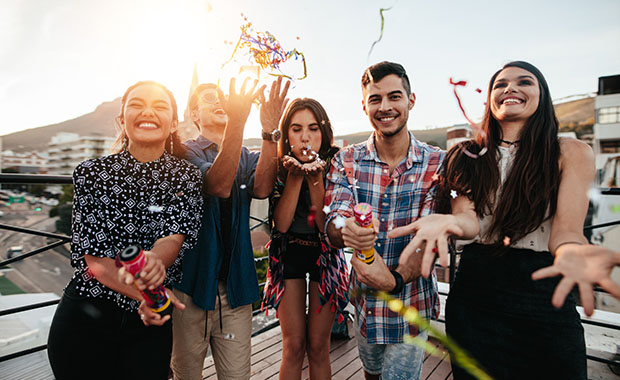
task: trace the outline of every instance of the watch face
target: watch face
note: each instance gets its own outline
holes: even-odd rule
[[[282,134],[280,130],[279,129],[275,129],[272,133],[271,135],[274,142],[278,142],[281,138]]]

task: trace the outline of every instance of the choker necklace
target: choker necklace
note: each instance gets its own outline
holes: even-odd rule
[[[521,141],[519,140],[512,141],[502,140],[504,139],[499,139],[500,142],[504,143],[509,145],[508,149],[511,154],[514,150],[515,148],[515,145],[519,143]]]

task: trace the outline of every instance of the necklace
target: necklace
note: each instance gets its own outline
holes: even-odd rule
[[[509,146],[508,148],[510,153],[512,153],[516,147],[514,146],[520,142],[520,140],[511,141],[500,139],[498,140],[503,143],[510,145]]]

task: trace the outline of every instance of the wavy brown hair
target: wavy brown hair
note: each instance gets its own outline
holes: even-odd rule
[[[547,83],[541,72],[531,64],[523,61],[513,61],[505,65],[493,75],[489,83],[487,99],[484,116],[480,126],[485,133],[479,135],[473,140],[466,141],[452,148],[448,153],[445,160],[439,195],[439,208],[445,212],[449,207],[449,192],[454,189],[461,194],[465,194],[474,202],[476,214],[480,216],[492,213],[492,222],[484,238],[499,244],[504,237],[509,237],[513,243],[535,230],[546,220],[554,216],[557,208],[557,196],[561,175],[559,167],[560,149],[558,138],[558,123]],[[522,128],[517,151],[511,168],[503,185],[500,183],[499,154],[498,148],[502,137],[502,131],[500,125],[491,112],[491,92],[495,81],[500,72],[509,67],[518,67],[535,75],[539,82],[540,96],[538,108]],[[475,159],[462,152],[467,149],[472,154],[479,153],[485,147],[489,152]],[[496,198],[497,191],[501,186],[501,191]]]
[[[121,105],[120,114],[117,116],[116,121],[117,127],[119,128],[120,132],[113,144],[111,148],[111,153],[118,153],[125,149],[124,142],[128,138],[125,129],[121,126],[120,121],[122,119],[124,112],[128,95],[134,89],[142,85],[154,85],[160,87],[169,96],[173,113],[172,118],[172,122],[178,122],[178,114],[176,101],[172,92],[163,85],[158,82],[146,80],[148,81],[140,81],[134,84],[127,89],[121,99]],[[185,151],[177,130],[169,135],[165,143],[165,150],[169,153],[181,158],[183,158]]]
[[[316,100],[309,98],[296,98],[288,105],[281,118],[279,127],[282,133],[282,136],[279,145],[279,157],[290,153],[291,149],[288,139],[288,134],[291,121],[294,114],[299,111],[307,109],[313,114],[318,123],[322,138],[321,145],[318,154],[324,160],[326,160],[333,143],[333,130],[327,113],[322,105]]]

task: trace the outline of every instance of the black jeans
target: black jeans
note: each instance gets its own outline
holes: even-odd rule
[[[57,380],[76,379],[167,379],[171,355],[172,341],[172,326],[170,320],[162,327],[153,326],[147,327],[143,325],[137,312],[129,312],[118,307],[113,301],[79,296],[71,288],[70,283],[57,308],[50,329],[48,341],[48,355],[52,369]]]
[[[549,252],[537,252],[525,249],[508,248],[499,252],[487,246],[473,244],[466,247],[462,253],[455,281],[450,290],[446,307],[446,332],[453,339],[482,365],[492,377],[498,380],[511,379],[586,379],[585,339],[579,315],[576,311],[574,296],[569,296],[561,309],[555,309],[551,303],[552,294],[560,278],[533,281],[530,276],[535,270],[552,264],[553,258]],[[454,379],[472,379],[451,357]]]

